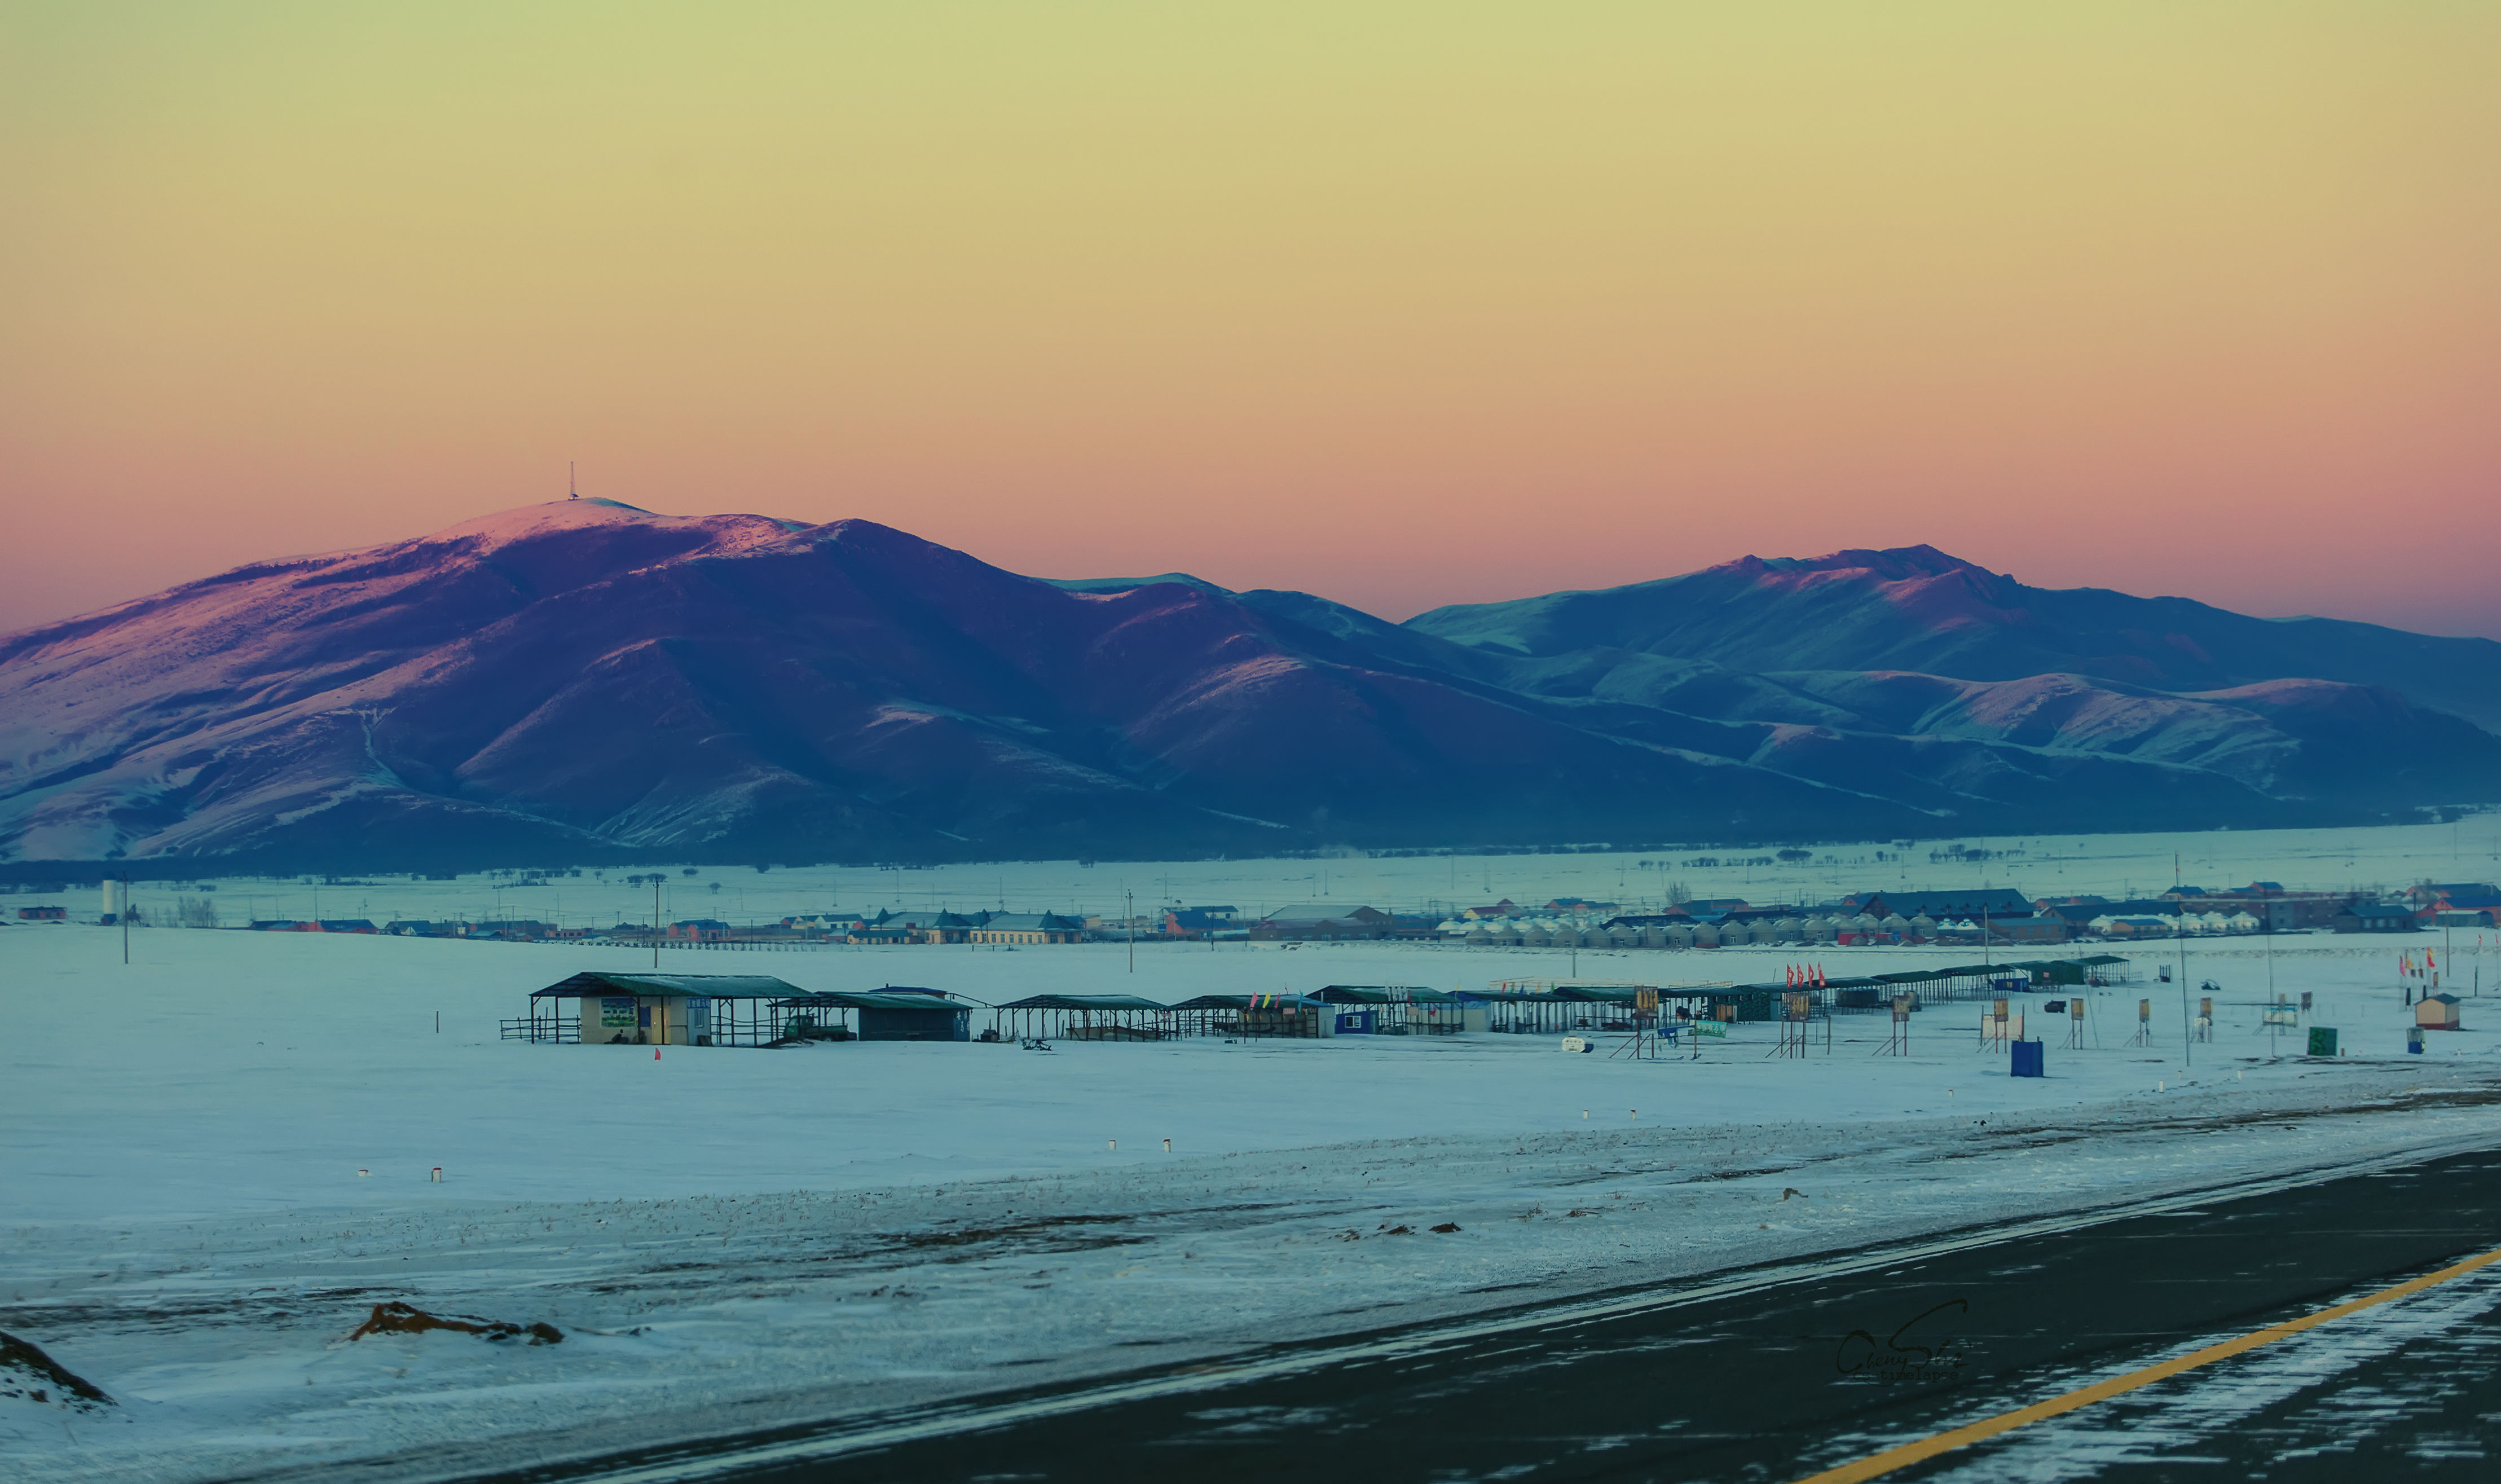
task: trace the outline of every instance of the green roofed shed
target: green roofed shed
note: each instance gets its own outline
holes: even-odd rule
[[[747,975],[582,972],[531,994],[531,1017],[505,1025],[506,1037],[538,1040],[577,1039],[585,1044],[708,1045],[759,1042],[771,1036],[760,1001],[769,1003],[800,993],[796,987],[773,976]],[[580,1001],[578,1024],[569,1035],[560,1002]],[[541,1002],[552,1002],[552,1015],[540,1014]]]
[[[1031,1038],[1103,1041],[1157,1041],[1172,1033],[1173,1008],[1159,1002],[1127,994],[1077,995],[1047,993],[993,1006],[993,1026],[984,1033],[984,1039]]]
[[[531,999],[577,998],[583,995],[619,994],[660,997],[671,996],[770,1000],[801,993],[796,987],[773,976],[750,975],[635,973],[584,972],[532,993]]]
[[[995,1006],[1004,1010],[1048,1009],[1087,1010],[1133,1009],[1159,1011],[1168,1007],[1162,1003],[1131,995],[1076,995],[1043,994]]]
[[[1280,1037],[1296,1039],[1334,1035],[1334,1006],[1297,993],[1283,992],[1271,994],[1206,994],[1171,1006],[1170,1035],[1217,1035],[1245,1038]]]
[[[970,1007],[935,991],[888,988],[876,991],[799,994],[775,1002],[776,1009],[820,1014],[829,1012],[856,1014],[858,1040],[909,1040],[970,1041]]]
[[[1388,986],[1330,985],[1317,990],[1313,998],[1334,1005],[1384,1005],[1398,1003],[1424,1005],[1440,1005],[1456,1003],[1452,994],[1422,986]]]

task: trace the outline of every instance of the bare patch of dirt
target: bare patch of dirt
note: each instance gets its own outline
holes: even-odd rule
[[[416,1334],[438,1330],[476,1335],[495,1342],[529,1336],[531,1345],[562,1343],[563,1336],[553,1325],[542,1321],[524,1326],[511,1322],[486,1320],[469,1316],[436,1316],[398,1301],[374,1305],[370,1317],[348,1336],[351,1341],[376,1334]]]

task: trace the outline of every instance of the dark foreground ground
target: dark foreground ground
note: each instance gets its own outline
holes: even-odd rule
[[[1634,1296],[1613,1306],[1338,1342],[1196,1377],[1171,1375],[630,1459],[505,1476],[506,1480],[722,1478],[763,1484],[1042,1480],[1790,1480],[2069,1391],[2501,1248],[2501,1153],[2485,1152],[2003,1240],[1741,1278],[1687,1296]],[[2227,1359],[1900,1469],[1888,1479],[2501,1479],[2501,1263]]]

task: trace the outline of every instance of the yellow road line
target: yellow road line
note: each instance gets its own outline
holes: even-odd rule
[[[2361,1298],[2291,1320],[2285,1321],[2028,1406],[1895,1447],[1810,1475],[1797,1484],[1856,1484],[2039,1421],[2064,1414],[2462,1276],[2501,1260],[2499,1248]]]

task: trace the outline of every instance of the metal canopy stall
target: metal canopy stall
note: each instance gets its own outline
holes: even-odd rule
[[[1637,1009],[1643,992],[1656,993],[1662,1006],[1680,1000],[1698,1005],[1725,985],[1660,986],[1644,982],[1528,978],[1491,981],[1484,991],[1459,991],[1455,999],[1485,1006],[1488,1030],[1518,1034],[1543,1034],[1583,1030],[1634,1030],[1637,1022],[1648,1023]]]
[[[1334,1015],[1334,1006],[1298,994],[1216,994],[1201,996],[1170,1007],[1169,1034],[1176,1036],[1222,1036],[1228,1038],[1264,1038],[1311,1039],[1333,1034],[1333,1024],[1322,1025]]]
[[[1991,993],[1990,982],[1993,976],[2004,972],[2008,966],[1969,965],[1929,970],[1896,972],[1871,976],[1881,984],[1890,986],[1894,994],[1909,993],[1916,995],[1921,1003],[1985,998]]]
[[[1655,987],[1584,984],[1557,984],[1551,994],[1555,1002],[1574,1007],[1568,1011],[1571,1028],[1629,1032],[1638,1028],[1636,1008],[1642,989]]]
[[[780,1037],[779,1015],[770,1008],[775,1001],[799,993],[795,986],[771,976],[584,972],[532,993],[527,1017],[501,1022],[502,1039],[534,1041],[713,1046],[767,1044]]]
[[[1850,986],[1838,1008],[1883,1008],[1893,995],[1910,993],[1923,1003],[1990,998],[2000,992],[1993,981],[2013,972],[2022,972],[2039,986],[2102,985],[2116,979],[2109,966],[2125,966],[2126,960],[2106,954],[2075,959],[2020,961],[1889,973],[1848,981],[1834,980],[1828,987]]]
[[[1314,999],[1338,1008],[1337,1025],[1338,1034],[1455,1034],[1464,1029],[1466,1005],[1462,997],[1422,986],[1380,986],[1329,985],[1316,992]]]
[[[1063,1039],[1073,1040],[1160,1040],[1171,1035],[1172,1006],[1131,995],[1073,995],[1044,994],[994,1006],[990,1039]]]
[[[1498,980],[1484,991],[1459,991],[1454,999],[1486,1006],[1488,1031],[1517,1034],[1544,1034],[1588,1030],[1631,1031],[1651,1024],[1664,1014],[1683,1020],[1714,1018],[1717,1006],[1743,992],[1725,984],[1668,986],[1642,984],[1534,980]],[[1661,1008],[1655,1015],[1638,1008],[1645,990],[1656,994]]]
[[[786,1017],[775,1041],[789,1044],[810,1040],[908,1040],[969,1041],[971,1006],[936,990],[890,986],[878,991],[795,994],[774,1003],[775,1012]]]
[[[2095,987],[2102,987],[2132,982],[2134,977],[2129,960],[2120,956],[2104,953],[2072,961],[2084,967],[2086,974],[2085,982]]]
[[[1844,976],[1827,978],[1817,987],[1818,1003],[1826,1006],[1826,1012],[1887,1010],[1894,986],[1877,976]]]
[[[1542,992],[1491,989],[1484,991],[1460,991],[1456,997],[1462,1001],[1486,1006],[1488,1031],[1507,1034],[1542,1034],[1561,1028],[1571,1012],[1566,1005]]]

